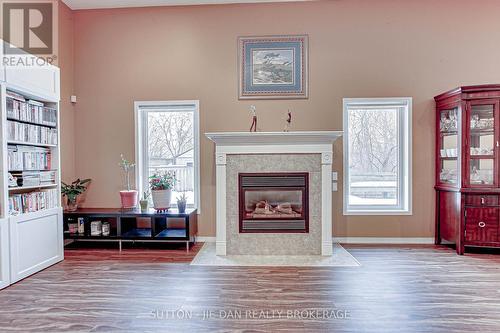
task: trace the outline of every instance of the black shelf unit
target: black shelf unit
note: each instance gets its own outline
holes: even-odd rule
[[[69,240],[78,241],[111,241],[118,242],[120,251],[122,247],[122,242],[134,241],[155,242],[185,242],[187,251],[189,251],[190,242],[196,242],[197,230],[197,209],[188,209],[183,213],[179,213],[176,209],[172,209],[166,212],[158,212],[152,209],[146,211],[136,210],[127,210],[112,208],[83,208],[73,212],[64,211],[64,238]],[[106,236],[95,236],[90,235],[90,225],[92,221],[110,222],[110,235]],[[84,234],[69,233],[68,222],[73,222],[77,223],[79,218],[83,218],[84,222]]]
[[[123,239],[127,238],[127,239],[131,238],[134,239],[147,238],[151,238],[152,232],[150,228],[134,228],[126,232],[122,233],[121,238]]]
[[[64,238],[67,239],[72,239],[76,240],[80,239],[99,240],[117,240],[119,236],[114,235],[106,236],[94,236],[82,234],[74,233],[70,233],[66,231],[64,233]]]
[[[187,229],[183,228],[167,228],[160,232],[156,235],[155,236],[156,239],[181,239],[185,238],[188,231]]]

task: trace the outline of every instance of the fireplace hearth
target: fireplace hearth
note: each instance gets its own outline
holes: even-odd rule
[[[309,218],[308,173],[283,172],[285,173],[239,173],[239,233],[308,233],[309,229]]]

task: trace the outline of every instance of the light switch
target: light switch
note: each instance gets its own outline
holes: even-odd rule
[[[337,183],[335,182],[333,182],[332,185],[332,192],[336,192],[338,189]]]
[[[337,181],[338,179],[338,173],[336,172],[332,172],[332,181]]]

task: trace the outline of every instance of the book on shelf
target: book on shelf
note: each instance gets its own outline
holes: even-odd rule
[[[37,186],[41,185],[40,184],[40,177],[39,173],[35,172],[22,172],[21,177],[23,182],[22,183],[24,187]]]
[[[7,90],[6,94],[7,96],[7,98],[14,99],[16,100],[25,102],[26,100],[23,95],[16,93],[12,91]]]
[[[44,105],[44,103],[34,100],[30,99],[29,101],[28,99],[28,104],[34,106],[43,107]]]
[[[56,170],[47,170],[45,171],[33,171],[11,172],[11,174],[17,179],[22,179],[22,186],[19,188],[28,187],[33,187],[47,185],[56,185]]]
[[[15,121],[7,120],[7,137],[9,141],[23,142],[37,144],[48,144],[53,145],[57,144],[57,130],[54,128],[50,128],[32,124],[20,123]]]
[[[11,171],[40,170],[51,170],[51,153],[50,149],[46,148],[29,146],[15,145],[8,145],[8,170]]]
[[[58,206],[58,189],[48,189],[46,190],[35,191],[27,193],[16,194],[9,196],[9,214],[12,215],[34,212],[46,209],[55,208]]]
[[[56,180],[56,171],[40,171],[39,174],[40,185],[50,185],[55,184]]]
[[[57,127],[57,109],[46,106],[42,102],[31,100],[26,101],[24,97],[18,94],[8,91],[6,100],[7,110],[7,117],[8,119],[34,123],[46,126]]]

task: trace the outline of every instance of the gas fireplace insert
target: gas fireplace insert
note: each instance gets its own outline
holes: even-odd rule
[[[240,233],[306,233],[309,231],[308,190],[308,173],[292,173],[285,172],[281,173],[239,173],[239,229]]]

